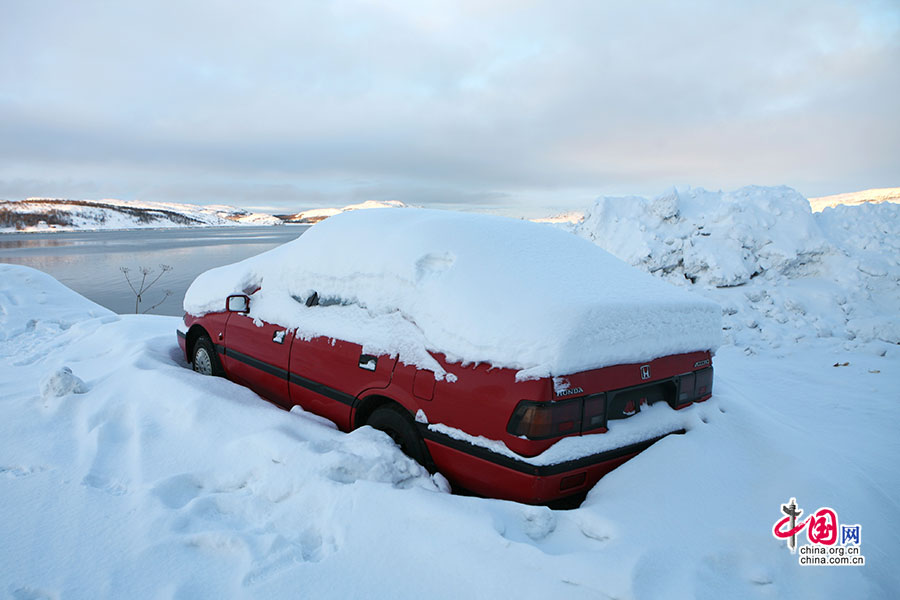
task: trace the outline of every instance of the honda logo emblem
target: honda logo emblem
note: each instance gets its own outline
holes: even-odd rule
[[[641,377],[642,380],[646,380],[650,379],[651,374],[650,369],[650,365],[644,365],[640,367]]]

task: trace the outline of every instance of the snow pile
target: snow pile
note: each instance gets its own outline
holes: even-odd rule
[[[0,202],[0,231],[68,231],[82,229],[118,229],[203,226],[260,225],[277,225],[283,222],[276,217],[260,213],[252,213],[244,209],[221,205],[202,206],[174,203],[111,200],[85,201],[57,199],[30,198],[24,201]]]
[[[316,223],[341,213],[356,210],[364,210],[376,208],[404,208],[408,206],[401,201],[378,201],[371,200],[360,203],[349,205],[342,208],[327,208],[311,209],[288,216],[284,217],[286,222],[295,223]]]
[[[67,367],[62,367],[42,380],[41,385],[41,395],[46,399],[65,396],[71,393],[75,393],[80,394],[85,393],[89,390],[83,380],[73,374],[71,368]]]
[[[773,353],[750,356],[728,346],[717,353],[715,397],[695,408],[689,433],[666,438],[600,480],[580,509],[564,511],[450,494],[402,454],[386,435],[365,428],[343,435],[325,420],[297,410],[285,413],[232,382],[194,374],[182,360],[174,334],[179,318],[142,315],[116,316],[74,294],[45,275],[23,267],[0,265],[0,519],[2,590],[12,598],[298,598],[644,598],[895,598],[900,580],[890,558],[900,552],[900,477],[897,472],[900,372],[897,346],[882,356],[800,344],[787,359]],[[820,506],[833,507],[842,523],[860,523],[865,567],[804,567],[770,531],[791,496],[808,515]],[[85,384],[86,392],[44,398],[41,383],[66,367]]]
[[[484,362],[520,370],[520,378],[563,375],[612,364],[642,361],[669,354],[716,348],[720,334],[719,307],[633,269],[591,243],[544,225],[499,217],[418,209],[352,211],[330,218],[294,241],[266,253],[201,274],[186,292],[184,310],[197,315],[222,310],[227,295],[253,292],[249,316],[295,329],[301,337],[326,336],[361,343],[367,353],[398,355],[403,361],[444,374],[428,352],[442,352],[453,362]],[[319,305],[309,307],[306,300],[318,293]]]
[[[805,338],[834,338],[851,347],[865,347],[882,354],[884,343],[900,344],[900,295],[897,290],[900,283],[900,205],[890,203],[828,209],[814,215],[804,197],[788,187],[746,187],[733,192],[711,192],[701,189],[675,190],[652,199],[638,197],[600,198],[573,231],[635,266],[677,285],[688,287],[722,305],[726,340],[754,353],[762,345],[776,347]]]
[[[896,203],[900,203],[900,188],[879,188],[849,193],[839,194],[808,199],[811,207],[814,212],[820,212],[829,207],[834,207],[842,205],[854,206],[866,203],[881,203],[885,202]]]
[[[766,272],[784,276],[799,270],[825,251],[826,247],[804,198],[790,188],[747,187],[731,193],[711,192],[701,189],[691,189],[684,193],[675,190],[650,200],[638,197],[605,197],[596,202],[577,229],[577,233],[595,242],[633,265],[676,282],[685,280],[720,287],[739,286]]]

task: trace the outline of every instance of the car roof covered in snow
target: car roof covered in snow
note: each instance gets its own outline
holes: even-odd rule
[[[717,304],[659,280],[628,265],[592,243],[551,226],[495,216],[425,209],[403,208],[346,212],[317,224],[295,240],[263,254],[200,274],[185,294],[184,309],[195,316],[222,310],[227,295],[253,292],[249,316],[296,330],[300,337],[324,336],[361,343],[367,352],[397,354],[402,361],[444,374],[430,353],[441,352],[452,362],[483,362],[519,370],[521,378],[568,374],[605,365],[648,360],[663,355],[716,348],[720,335],[720,310]],[[320,305],[306,306],[311,294],[318,294]]]

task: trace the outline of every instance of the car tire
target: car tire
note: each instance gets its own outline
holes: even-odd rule
[[[205,335],[201,335],[196,341],[193,348],[192,365],[194,371],[204,375],[215,376],[224,376],[224,370],[222,366],[217,352],[209,337]]]
[[[367,424],[372,427],[388,434],[406,455],[415,460],[431,472],[435,471],[430,456],[422,438],[416,429],[415,425],[406,410],[395,404],[387,404],[376,409],[368,419]]]

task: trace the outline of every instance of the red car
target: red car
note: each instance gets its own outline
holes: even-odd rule
[[[605,474],[669,433],[680,431],[676,411],[709,398],[713,389],[710,347],[569,373],[523,376],[523,369],[449,355],[432,347],[426,351],[436,363],[427,368],[398,352],[372,352],[363,343],[303,330],[304,315],[319,316],[342,302],[308,288],[305,294],[291,293],[299,317],[277,325],[254,313],[255,303],[266,304],[267,280],[275,287],[284,287],[286,276],[247,276],[234,276],[246,293],[228,293],[217,310],[207,294],[202,315],[187,313],[177,338],[187,360],[198,373],[227,377],[286,409],[294,405],[332,420],[344,432],[366,425],[385,431],[406,453],[431,471],[440,471],[453,485],[481,495],[530,503],[546,503],[587,491]],[[371,226],[374,218],[383,231],[399,219],[399,230],[419,231],[441,215],[410,209],[384,209],[388,216],[345,218],[335,217],[315,226],[296,241],[298,257],[321,247],[328,234],[364,235],[354,221]],[[609,432],[611,423],[627,419],[639,426],[646,410],[656,408],[663,425],[647,414],[648,432],[623,437],[621,443]],[[454,233],[474,219],[481,227],[486,216],[465,217],[460,223],[449,217]],[[379,315],[375,300],[353,315]],[[427,321],[419,307],[411,304],[402,314],[410,322],[409,312]],[[225,277],[221,275],[194,285],[206,289]],[[283,262],[289,253],[281,251],[263,262]],[[309,267],[309,280],[315,283],[314,271],[325,267]],[[356,264],[346,271],[351,278],[361,267]],[[430,243],[440,236],[424,233]],[[439,255],[463,259],[449,251]],[[527,225],[550,230],[549,225]],[[525,227],[529,236],[538,231]]]

